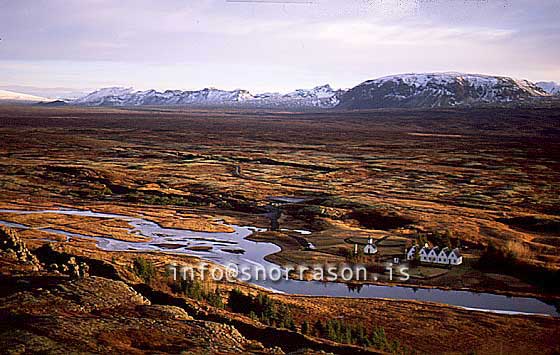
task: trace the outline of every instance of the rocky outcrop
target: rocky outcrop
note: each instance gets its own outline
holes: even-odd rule
[[[19,292],[0,299],[0,349],[11,349],[16,353],[142,353],[146,352],[167,353],[179,353],[186,352],[192,354],[215,353],[282,353],[273,349],[266,349],[261,343],[247,339],[231,325],[193,319],[185,310],[178,307],[163,305],[155,305],[122,281],[109,280],[101,277],[90,277],[76,280],[67,280],[51,287]]]
[[[89,276],[89,265],[83,262],[78,263],[74,257],[69,257],[67,261],[61,264],[53,263],[49,265],[48,269],[56,273],[60,273],[67,274],[74,278],[81,278]]]
[[[30,252],[25,243],[22,241],[14,230],[4,226],[0,226],[0,252],[5,255],[9,258],[31,265],[37,269],[39,269],[40,265],[39,261],[34,254]]]
[[[125,282],[97,276],[84,277],[89,267],[78,257],[56,249],[51,245],[42,247],[38,252],[39,259],[29,250],[13,230],[2,228],[0,232],[0,322],[0,352],[13,354],[36,353],[62,354],[75,353],[181,353],[198,354],[219,353],[223,354],[236,353],[283,353],[277,349],[265,348],[260,342],[248,339],[242,335],[231,325],[204,320],[196,320],[183,308],[171,305],[156,305]],[[39,260],[43,261],[48,267],[34,271],[22,266],[31,263],[39,266]],[[92,272],[97,266],[94,262]]]
[[[19,292],[3,299],[3,308],[12,306],[20,312],[38,312],[53,315],[57,314],[61,315],[67,312],[74,313],[91,313],[124,307],[133,308],[139,305],[150,305],[150,301],[123,282],[96,277],[64,281],[50,287],[38,289],[32,292]]]
[[[140,305],[135,308],[143,317],[157,319],[164,319],[187,320],[193,320],[194,318],[187,313],[184,309],[176,306],[166,305]]]
[[[35,250],[35,253],[41,262],[45,264],[48,271],[58,274],[68,275],[73,278],[81,278],[88,277],[90,273],[90,267],[86,262],[77,260],[76,257],[66,253],[55,250],[54,244],[47,244]]]

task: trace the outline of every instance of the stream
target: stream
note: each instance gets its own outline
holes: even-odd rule
[[[43,228],[39,230],[66,236],[67,241],[72,238],[96,239],[98,248],[108,251],[146,251],[193,255],[205,260],[225,266],[232,264],[239,266],[260,264],[267,270],[278,266],[265,260],[265,256],[281,251],[280,247],[272,243],[252,241],[245,239],[254,232],[265,230],[250,226],[226,225],[234,229],[232,233],[214,232],[200,232],[181,229],[163,228],[156,223],[145,219],[115,214],[100,213],[84,210],[57,209],[32,211],[0,209],[1,213],[27,214],[40,213],[49,213],[124,220],[129,223],[131,233],[150,238],[150,241],[134,242],[121,241],[101,236],[91,236],[49,228]],[[277,292],[299,295],[362,298],[380,298],[425,301],[458,306],[466,309],[509,314],[538,314],[559,317],[559,312],[555,306],[532,297],[515,297],[488,293],[457,290],[431,289],[397,286],[375,285],[364,285],[358,288],[335,282],[303,281],[282,278],[278,281],[266,280],[251,280],[250,283]],[[0,220],[0,225],[22,229],[31,229],[31,227],[21,224]],[[304,235],[310,232],[303,230],[292,231]]]

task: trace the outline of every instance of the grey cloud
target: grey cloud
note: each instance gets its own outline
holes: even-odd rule
[[[527,77],[560,75],[556,58],[560,55],[559,3],[555,0],[530,1],[526,0],[465,1],[421,0],[315,0],[309,5],[252,4],[230,3],[224,0],[121,1],[97,0],[22,0],[18,1],[0,0],[0,61],[21,62],[58,61],[75,62],[75,68],[95,62],[115,62],[103,66],[108,72],[127,63],[133,64],[203,66],[222,75],[236,76],[227,68],[271,67],[269,81],[280,80],[273,68],[293,68],[294,72],[309,73],[316,71],[322,80],[327,73],[342,85],[351,85],[356,80],[403,71],[466,69],[482,72],[512,71],[512,75]],[[139,72],[135,80],[144,82],[151,77]],[[61,75],[54,71],[59,66],[52,66],[52,76]],[[14,70],[8,77],[18,77]]]

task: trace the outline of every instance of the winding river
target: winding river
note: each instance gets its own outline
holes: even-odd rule
[[[265,260],[266,256],[280,251],[280,247],[268,242],[253,242],[245,238],[260,229],[249,226],[227,225],[235,230],[230,233],[189,231],[181,229],[163,228],[156,223],[145,219],[114,214],[99,213],[85,210],[75,210],[65,209],[32,211],[0,209],[1,213],[27,214],[40,213],[50,213],[103,218],[111,218],[123,220],[129,223],[131,232],[151,239],[149,241],[137,242],[120,241],[107,237],[97,237],[46,228],[40,230],[66,236],[67,240],[76,237],[96,240],[98,248],[109,251],[150,251],[194,255],[202,259],[226,266],[232,264],[240,266],[244,265],[259,264],[268,269],[276,266]],[[560,314],[555,306],[544,302],[536,298],[524,297],[513,297],[488,293],[455,290],[429,289],[398,286],[372,285],[365,285],[357,290],[341,283],[291,280],[282,279],[278,281],[264,280],[250,280],[251,283],[277,292],[300,295],[363,298],[381,298],[425,301],[453,305],[468,309],[498,313],[515,314],[539,314],[559,317]],[[15,228],[31,229],[25,225],[1,220],[0,224]],[[297,230],[298,233],[307,234],[307,231]]]

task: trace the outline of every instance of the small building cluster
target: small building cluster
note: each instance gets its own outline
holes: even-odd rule
[[[458,248],[452,249],[446,247],[442,248],[438,247],[438,246],[431,248],[426,245],[420,249],[420,246],[414,245],[407,251],[406,256],[406,260],[414,260],[418,252],[420,262],[429,263],[443,265],[458,265],[462,264],[463,258],[459,249]]]

